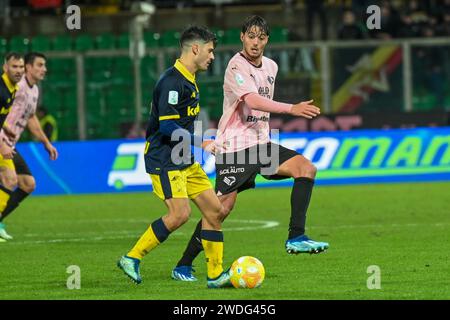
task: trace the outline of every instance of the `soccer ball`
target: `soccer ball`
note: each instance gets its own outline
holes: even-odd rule
[[[255,288],[259,287],[262,283],[264,279],[265,275],[265,270],[263,265],[260,260],[254,257],[250,256],[242,256],[233,262],[230,269],[230,278],[231,282],[235,288]]]

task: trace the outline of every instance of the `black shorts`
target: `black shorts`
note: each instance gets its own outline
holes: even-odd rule
[[[290,178],[286,176],[277,175],[276,172],[281,164],[300,154],[295,151],[274,143],[270,143],[256,146],[233,153],[221,154],[216,154],[216,179],[215,190],[218,195],[227,194],[237,190],[239,192],[255,187],[255,180],[258,173],[268,180],[278,180]]]
[[[20,154],[16,148],[15,151],[16,152],[12,160],[14,164],[16,173],[22,175],[28,175],[32,176],[32,175],[31,171],[23,158]]]

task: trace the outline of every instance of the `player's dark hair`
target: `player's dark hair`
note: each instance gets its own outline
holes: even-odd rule
[[[20,60],[18,59],[23,59],[23,55],[17,52],[10,52],[5,55],[5,57],[4,62],[6,63],[7,62],[11,59]]]
[[[203,43],[213,42],[214,46],[215,47],[217,43],[217,38],[215,34],[205,27],[201,26],[188,26],[182,33],[180,37],[180,47],[183,48],[186,44],[196,40],[199,41],[199,40],[205,42]]]
[[[47,60],[46,56],[44,54],[37,52],[30,52],[26,54],[24,58],[25,65],[29,64],[32,65],[34,64],[35,59],[39,57],[40,58],[44,58],[42,59]]]
[[[269,25],[268,24],[266,20],[260,16],[254,15],[246,18],[242,27],[241,32],[245,34],[248,31],[253,27],[257,27],[263,32],[267,35],[269,35],[270,31]]]

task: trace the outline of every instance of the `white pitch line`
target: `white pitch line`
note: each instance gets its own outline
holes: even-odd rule
[[[8,245],[30,244],[56,243],[67,242],[75,242],[94,241],[111,240],[118,239],[133,238],[131,237],[136,238],[140,235],[133,234],[129,233],[131,234],[125,234],[121,236],[117,236],[105,237],[101,236],[97,237],[77,238],[54,239],[44,240],[39,240],[33,241],[35,240],[17,241],[8,241]]]
[[[107,231],[101,232],[102,236],[87,237],[79,238],[66,238],[43,240],[8,241],[9,245],[51,243],[72,242],[95,241],[110,240],[130,238],[137,238],[140,234],[134,230],[123,230],[119,231]],[[450,223],[443,223],[426,224],[383,224],[353,225],[314,226],[310,226],[305,229],[362,229],[366,228],[413,227],[446,227],[450,225]],[[277,221],[255,220],[248,220],[228,219],[227,222],[247,224],[262,224],[259,226],[252,226],[223,228],[224,232],[248,230],[264,229],[277,227],[281,224]],[[110,220],[106,219],[102,222],[120,221],[135,222],[139,220],[129,219],[112,219]],[[58,233],[53,236],[76,236],[79,234],[73,233]],[[36,237],[41,237],[41,234],[25,234],[22,236],[31,238]],[[170,236],[179,236],[186,235],[186,233],[182,231],[177,231]],[[84,234],[88,233],[96,235],[99,232],[84,232]],[[103,236],[107,234],[115,234],[115,236]]]
[[[122,230],[120,231],[109,231],[101,232],[102,236],[75,238],[65,238],[42,240],[8,241],[8,244],[14,245],[25,244],[59,243],[64,242],[73,242],[94,241],[111,240],[129,238],[136,238],[140,235],[134,230]],[[223,228],[223,232],[250,230],[273,228],[278,226],[279,222],[275,221],[259,220],[241,220],[231,219],[226,222],[233,222],[245,224],[258,224],[255,226],[239,227]],[[76,236],[76,233],[57,233],[53,236]],[[22,236],[31,238],[36,237],[41,237],[41,234],[25,234]],[[173,232],[173,235],[182,236],[187,234],[181,231]],[[98,232],[83,232],[83,234],[89,233],[94,234],[98,234]],[[115,236],[103,236],[106,234],[115,234]]]

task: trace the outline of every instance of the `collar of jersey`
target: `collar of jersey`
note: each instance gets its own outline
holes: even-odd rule
[[[196,84],[195,77],[195,75],[191,74],[187,68],[181,63],[179,59],[177,59],[174,65],[174,66],[186,79],[194,84]]]
[[[11,93],[17,91],[19,88],[18,84],[13,84],[10,80],[6,73],[3,73],[2,78],[8,89]]]

